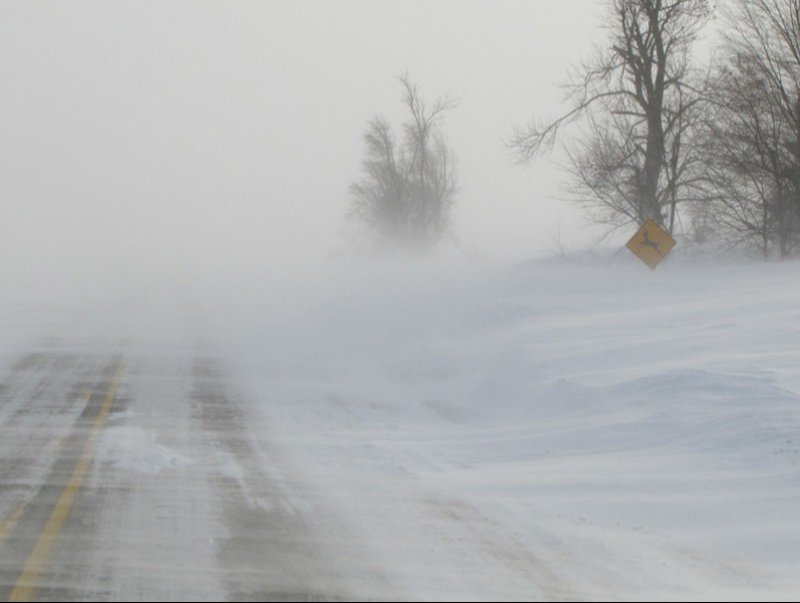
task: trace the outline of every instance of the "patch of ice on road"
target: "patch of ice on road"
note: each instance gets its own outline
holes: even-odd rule
[[[108,463],[113,465],[118,469],[147,474],[155,474],[165,469],[185,466],[193,463],[192,459],[180,454],[173,450],[157,443],[155,432],[132,426],[107,426],[103,432],[96,451],[95,458],[101,463]]]

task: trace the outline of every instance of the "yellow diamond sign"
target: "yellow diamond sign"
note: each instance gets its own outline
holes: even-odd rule
[[[676,244],[674,239],[665,231],[652,220],[648,220],[628,242],[627,246],[636,256],[653,269],[657,266]]]

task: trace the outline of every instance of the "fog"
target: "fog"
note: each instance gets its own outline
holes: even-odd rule
[[[569,69],[607,34],[597,23],[605,2],[581,0],[402,2],[158,2],[1,2],[0,16],[0,600],[554,600],[739,599],[798,600],[800,540],[800,340],[797,262],[726,261],[733,251],[682,240],[655,272],[591,226],[564,194],[567,137],[532,165],[518,165],[505,147],[516,126],[562,114]],[[432,254],[371,252],[355,246],[347,216],[350,184],[360,179],[368,121],[382,114],[398,133],[406,116],[400,79],[406,73],[429,101],[446,95],[456,103],[441,125],[458,160],[459,183],[451,229]],[[400,191],[416,202],[433,188],[407,168]],[[663,256],[657,240],[640,243]]]
[[[458,159],[460,185],[452,231],[462,251],[447,243],[441,252],[481,259],[521,259],[549,252],[556,238],[572,245],[592,238],[575,209],[559,200],[558,154],[531,167],[517,165],[503,145],[515,125],[557,111],[562,93],[556,85],[602,32],[596,28],[597,6],[585,0],[532,2],[270,2],[266,3],[162,2],[7,2],[0,5],[0,72],[2,76],[0,148],[1,177],[0,262],[8,290],[77,293],[115,288],[126,291],[190,281],[237,282],[262,275],[315,274],[350,255],[346,214],[349,184],[359,177],[365,123],[379,113],[398,125],[402,114],[398,76],[408,72],[429,99],[448,94],[459,101],[443,128]]]

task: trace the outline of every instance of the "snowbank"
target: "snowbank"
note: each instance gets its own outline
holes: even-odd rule
[[[336,270],[311,286],[297,285],[256,291],[248,302],[216,298],[217,332],[268,439],[282,448],[286,458],[338,511],[369,555],[341,562],[363,577],[354,587],[365,596],[387,596],[385,581],[407,598],[795,598],[800,590],[800,290],[797,264],[727,263],[676,256],[654,272],[623,256],[533,262],[515,267],[374,264],[360,269]]]

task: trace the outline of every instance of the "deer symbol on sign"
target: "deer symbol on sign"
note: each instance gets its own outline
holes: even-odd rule
[[[643,240],[642,247],[649,247],[653,248],[657,252],[661,251],[659,249],[658,243],[650,240],[648,230],[645,229],[643,235]]]

